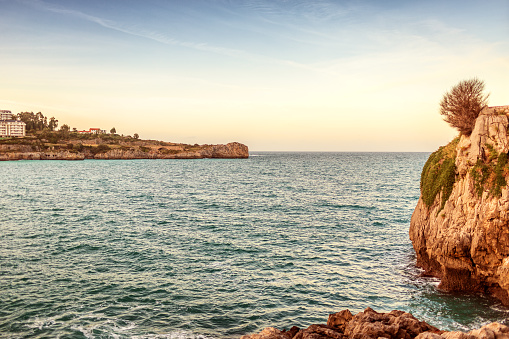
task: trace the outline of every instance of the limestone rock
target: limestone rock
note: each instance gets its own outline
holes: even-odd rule
[[[509,106],[485,108],[476,121],[474,129],[470,137],[462,136],[456,148],[456,179],[450,196],[441,211],[441,193],[437,196],[432,206],[426,206],[421,195],[412,216],[409,233],[417,256],[417,264],[425,269],[426,273],[442,279],[439,288],[449,291],[478,291],[491,293],[509,306],[509,191],[507,186],[501,186],[500,196],[494,196],[483,186],[480,197],[476,190],[472,169],[479,160],[484,163],[490,162],[495,165],[497,161],[493,154],[505,154],[509,151],[508,122],[507,114]],[[509,183],[508,171],[504,171],[505,179]]]
[[[498,323],[491,323],[480,328],[466,333],[457,331],[449,332],[444,332],[441,334],[427,332],[419,334],[415,339],[509,339],[509,327]]]
[[[249,151],[247,146],[237,142],[229,143],[225,145],[178,145],[158,147],[149,141],[138,141],[133,144],[119,145],[115,147],[107,147],[101,152],[93,153],[91,147],[104,144],[100,138],[86,141],[89,148],[84,148],[79,152],[75,150],[59,149],[54,149],[54,146],[48,149],[41,150],[39,146],[35,145],[22,145],[24,144],[4,145],[0,144],[0,161],[17,160],[72,160],[95,159],[190,159],[213,158],[249,158]],[[71,140],[68,145],[64,144],[63,147],[68,147],[72,148],[79,143]]]
[[[319,339],[326,338],[343,339],[344,335],[337,330],[326,325],[320,324],[315,324],[308,327],[307,329],[301,330],[292,338],[295,339]]]
[[[377,338],[381,337],[386,338],[392,338],[407,339],[414,338],[419,334],[423,332],[438,331],[438,329],[424,322],[418,320],[410,314],[402,311],[392,311],[389,313],[379,313],[368,307],[364,312],[360,312],[349,321],[344,332],[347,337],[352,338]]]
[[[245,335],[240,339],[376,339],[380,338],[397,339],[415,338],[420,339],[509,339],[509,327],[498,323],[492,323],[466,333],[457,331],[451,332],[445,332],[417,319],[408,313],[396,310],[388,313],[380,313],[368,308],[354,316],[347,309],[330,315],[327,324],[314,324],[305,329],[300,329],[294,326],[288,331],[282,331],[269,326],[257,334]]]
[[[259,333],[258,334],[246,335],[242,336],[241,339],[292,339],[293,337],[294,336],[287,335],[285,331],[281,331],[277,329],[272,327],[268,327],[263,330]]]
[[[418,320],[408,313],[401,311],[394,311],[387,313],[379,313],[369,308],[353,316],[348,309],[330,315],[327,324],[314,324],[305,329],[297,330],[295,326],[289,331],[280,331],[273,328],[267,328],[257,334],[243,336],[242,339],[282,339],[286,338],[293,339],[369,339],[386,338],[395,339],[414,338],[421,333],[428,331],[435,333],[443,333],[427,323]]]
[[[74,153],[67,151],[60,151],[58,152],[18,152],[0,153],[0,161],[21,160],[81,160],[85,159],[84,154],[78,153]]]
[[[211,158],[248,158],[249,154],[248,148],[247,146],[237,142],[232,142],[234,143],[229,143],[225,145],[217,145],[213,146],[212,151]]]
[[[191,149],[187,150],[184,148],[173,153],[165,153],[159,150],[145,147],[146,148],[112,149],[103,153],[99,153],[91,156],[96,159],[190,159],[213,158],[249,158],[249,151],[247,146],[237,142],[233,142],[225,145],[204,145]]]
[[[352,313],[347,309],[340,312],[334,314],[330,314],[327,323],[328,326],[339,329],[343,333],[346,327],[346,326],[350,321],[353,317]]]

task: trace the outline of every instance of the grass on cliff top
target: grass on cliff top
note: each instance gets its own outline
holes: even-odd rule
[[[456,168],[455,164],[456,156],[456,147],[459,141],[459,137],[457,137],[448,144],[448,145],[440,147],[438,150],[431,154],[424,166],[421,176],[421,181],[420,185],[422,197],[425,204],[428,208],[433,204],[438,194],[442,193],[441,197],[442,197],[439,211],[442,210],[452,191],[456,178]]]
[[[172,146],[193,147],[200,146],[198,145],[192,145],[154,140],[149,140],[137,139],[130,136],[126,136],[115,134],[80,134],[75,132],[63,131],[54,131],[44,130],[31,133],[24,137],[12,137],[0,138],[0,144],[34,145],[34,143],[57,144],[63,144],[79,142],[87,145],[87,140],[95,140],[100,139],[102,143],[112,146],[113,145],[125,144],[145,146],[149,145],[160,146]]]

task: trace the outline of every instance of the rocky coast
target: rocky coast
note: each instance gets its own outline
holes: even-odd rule
[[[417,319],[409,313],[401,311],[393,311],[386,313],[380,313],[368,308],[354,315],[347,309],[334,314],[330,314],[326,324],[315,324],[303,329],[294,326],[288,330],[281,330],[271,327],[266,328],[259,333],[241,336],[241,339],[372,339],[382,338],[399,339],[496,339],[509,339],[509,327],[498,323],[492,323],[466,333],[457,331],[450,332],[442,331],[424,322]]]
[[[55,143],[42,142],[37,139],[13,139],[8,142],[0,143],[0,161],[19,160],[73,160],[96,159],[190,159],[213,158],[249,158],[249,151],[246,145],[236,142],[214,145],[189,145],[147,140],[135,140],[119,141],[112,143],[99,138],[87,140],[75,140],[59,141]]]
[[[509,106],[485,107],[481,112],[470,135],[461,135],[432,154],[424,166],[421,177],[421,194],[411,219],[409,233],[417,258],[417,265],[424,269],[426,275],[437,277],[442,281],[438,288],[447,291],[474,292],[488,294],[498,298],[504,305],[509,305],[509,190],[507,186],[509,178]],[[330,315],[326,324],[315,324],[303,329],[294,326],[287,331],[269,327],[256,334],[246,335],[240,339],[316,339],[320,338],[349,339],[366,338],[471,339],[478,338],[509,339],[509,327],[499,323],[492,323],[470,332],[442,331],[402,311],[392,311],[388,313],[379,313],[369,308],[353,316],[348,309]]]
[[[492,295],[502,301],[505,305],[509,305],[509,190],[506,183],[509,178],[509,165],[507,160],[509,148],[508,122],[509,106],[484,108],[477,119],[472,133],[468,136],[463,135],[431,155],[423,170],[421,181],[421,196],[412,216],[409,233],[417,258],[417,265],[425,269],[426,274],[440,278],[441,282],[438,288],[448,291],[480,292]]]

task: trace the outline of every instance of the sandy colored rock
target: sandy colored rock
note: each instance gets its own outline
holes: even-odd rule
[[[407,339],[414,338],[419,334],[423,332],[438,331],[438,329],[424,322],[421,322],[410,314],[402,311],[392,311],[388,313],[379,313],[368,307],[364,312],[360,312],[349,321],[345,329],[345,335],[350,338],[358,338],[362,337],[369,338],[394,338]]]
[[[344,335],[337,330],[326,325],[320,324],[310,325],[307,329],[300,330],[292,339],[315,339],[326,338],[343,339]]]
[[[49,149],[42,149],[38,144],[28,145],[0,145],[0,161],[19,160],[69,160],[102,159],[106,160],[117,159],[191,159],[214,158],[249,158],[249,151],[247,146],[237,142],[229,143],[225,145],[180,145],[161,146],[154,142],[140,140],[132,143],[119,145],[110,145],[100,152],[92,153],[91,149],[85,148],[80,151],[63,149],[55,149],[56,145]],[[89,147],[96,147],[99,145],[106,145],[99,139],[88,140],[82,145]],[[81,143],[71,140],[67,143],[60,146],[65,148],[68,147],[72,148]]]
[[[506,326],[499,323],[491,323],[480,328],[466,333],[458,331],[446,332],[439,334],[427,332],[421,334],[416,337],[416,339],[509,339],[509,327]]]
[[[292,329],[295,336],[288,338],[299,339],[363,339],[392,338],[396,339],[413,338],[426,331],[431,331],[435,333],[443,333],[427,323],[418,320],[410,314],[402,311],[392,311],[388,313],[379,313],[369,308],[353,316],[348,309],[330,315],[327,324],[315,324],[295,332],[295,327],[288,331],[280,331],[273,328],[267,328],[257,334],[253,334],[249,336],[243,336],[242,339],[278,339],[292,335]],[[260,335],[264,337],[257,337]]]
[[[466,333],[458,331],[445,332],[417,319],[409,313],[397,310],[386,313],[380,313],[368,308],[354,316],[347,309],[330,315],[327,324],[314,324],[305,329],[300,329],[294,326],[288,331],[282,331],[272,327],[266,328],[259,333],[241,336],[241,339],[376,339],[380,338],[397,339],[413,338],[420,339],[509,339],[509,327],[498,323],[492,323]]]
[[[242,336],[241,339],[292,339],[287,336],[286,337],[285,333],[277,329],[272,327],[268,327],[263,330],[259,333],[255,334],[247,335]]]
[[[327,323],[328,326],[339,329],[343,333],[346,327],[346,326],[353,317],[352,313],[347,309],[340,312],[334,314],[330,314]]]
[[[452,192],[442,210],[440,210],[441,198],[440,193],[430,207],[426,206],[421,196],[412,216],[409,233],[417,256],[417,264],[425,269],[426,273],[442,279],[439,288],[449,291],[478,291],[490,293],[509,306],[509,192],[507,186],[503,186],[499,197],[493,195],[485,189],[480,197],[475,190],[472,168],[478,160],[485,161],[490,155],[491,149],[500,154],[509,152],[509,139],[507,133],[508,119],[505,114],[494,114],[496,110],[504,112],[504,107],[485,109],[478,118],[474,129],[470,137],[462,136],[456,148],[456,178]],[[506,181],[509,181],[506,171]]]

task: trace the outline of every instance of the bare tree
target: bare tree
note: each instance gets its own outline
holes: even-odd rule
[[[453,127],[459,130],[460,133],[466,135],[470,135],[474,127],[476,119],[483,108],[487,106],[489,94],[485,95],[483,93],[485,86],[484,81],[475,78],[472,79],[460,81],[457,85],[453,86],[451,90],[445,93],[440,104],[440,114],[444,116],[444,120]]]

